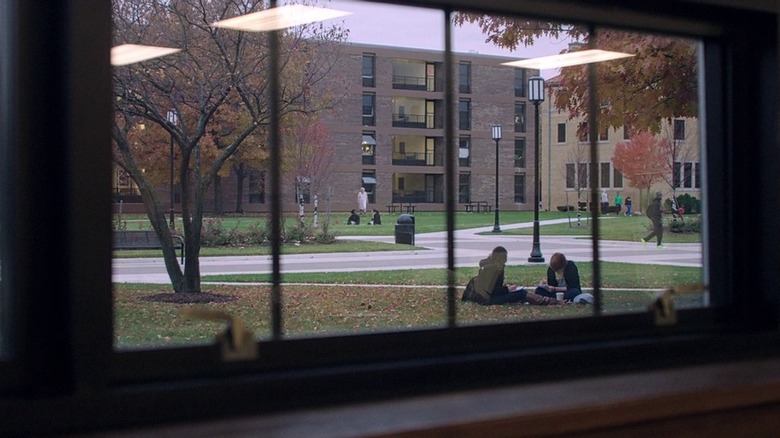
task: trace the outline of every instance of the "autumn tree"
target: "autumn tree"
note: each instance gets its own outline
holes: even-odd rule
[[[283,168],[284,179],[290,187],[293,187],[299,207],[299,214],[301,225],[305,225],[303,221],[304,209],[304,196],[314,199],[318,197],[321,190],[329,181],[334,159],[335,150],[329,142],[331,136],[324,124],[315,116],[299,113],[287,115],[284,122],[285,128],[283,135],[286,142],[289,146],[285,149],[283,160],[286,164]]]
[[[182,48],[179,53],[149,61],[115,68],[113,72],[115,117],[112,132],[115,161],[138,185],[151,224],[162,242],[164,261],[175,292],[200,292],[200,240],[206,193],[219,173],[225,172],[226,163],[244,147],[257,147],[263,143],[258,137],[269,123],[269,103],[267,97],[269,62],[266,35],[214,28],[212,22],[261,10],[265,7],[261,0],[137,0],[132,2],[113,0],[113,13],[116,44],[129,43]],[[281,86],[280,109],[282,114],[294,112],[317,112],[328,107],[324,100],[304,103],[304,96],[320,85],[337,58],[338,46],[331,42],[344,40],[345,34],[341,28],[318,25],[294,27],[280,33]],[[169,161],[161,156],[167,154],[170,137],[175,142],[176,178],[181,194],[181,211],[186,258],[183,271],[176,258],[162,203],[155,189]],[[293,68],[305,64],[306,69]]]
[[[595,46],[600,49],[635,54],[630,58],[597,64],[598,98],[602,103],[598,117],[600,129],[617,128],[627,125],[636,129],[658,133],[661,121],[681,117],[697,117],[697,79],[696,44],[690,40],[599,28],[595,36]],[[538,38],[568,36],[578,44],[573,44],[561,53],[588,49],[592,36],[584,28],[570,25],[477,14],[460,13],[455,16],[455,24],[476,23],[486,36],[486,41],[513,51],[522,46],[531,46]],[[567,111],[571,120],[588,116],[588,101],[589,85],[587,64],[562,68],[560,72],[560,89],[556,92],[554,104],[558,110]]]
[[[649,192],[652,186],[663,179],[667,169],[667,153],[670,149],[668,138],[659,138],[647,131],[641,131],[631,136],[629,140],[617,144],[613,155],[612,161],[615,169],[621,172],[628,181],[630,186],[645,192],[645,199],[649,199]],[[638,205],[643,205],[641,198]]]

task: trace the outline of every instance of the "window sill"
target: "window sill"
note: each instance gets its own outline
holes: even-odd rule
[[[780,358],[761,361],[719,364],[503,388],[461,392],[236,419],[227,419],[137,431],[152,435],[189,436],[246,436],[271,435],[278,437],[412,436],[456,436],[460,437],[566,435],[574,433],[616,431],[629,432],[666,430],[671,433],[701,436],[727,433],[748,434],[751,427],[758,431],[774,430],[766,422],[780,426]]]

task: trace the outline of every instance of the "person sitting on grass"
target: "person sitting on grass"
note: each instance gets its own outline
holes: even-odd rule
[[[373,209],[373,214],[372,219],[370,223],[372,225],[381,225],[381,218],[380,213],[377,209]]]
[[[574,301],[577,296],[582,294],[578,269],[574,262],[566,259],[565,255],[561,253],[554,253],[551,258],[547,272],[547,277],[542,279],[535,291],[536,294],[548,297],[556,297],[556,293],[564,292],[564,301]]]
[[[351,215],[349,216],[347,224],[350,225],[359,225],[360,223],[360,217],[357,213],[355,209],[351,210]]]
[[[462,297],[462,301],[472,301],[484,305],[490,305],[523,302],[539,305],[553,305],[562,303],[555,299],[530,293],[525,289],[516,285],[504,285],[504,270],[508,255],[507,250],[501,246],[497,246],[486,259],[481,260],[478,275],[470,280]]]

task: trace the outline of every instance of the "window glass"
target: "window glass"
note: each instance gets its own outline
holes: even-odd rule
[[[645,95],[626,99],[623,92],[647,81],[646,56],[674,56],[685,78],[695,78],[697,43],[684,39],[597,29],[596,46],[635,55],[595,65],[600,86],[598,118],[590,118],[587,102],[587,65],[552,68],[517,67],[518,52],[489,44],[478,22],[499,18],[456,12],[452,32],[456,61],[448,67],[441,30],[449,20],[442,11],[341,0],[327,6],[352,13],[342,19],[293,27],[281,37],[280,127],[273,135],[266,95],[269,65],[245,53],[268,54],[270,42],[265,33],[246,32],[246,39],[233,39],[227,28],[215,33],[174,25],[205,14],[212,23],[222,18],[208,3],[177,11],[146,9],[133,2],[119,2],[115,9],[116,44],[131,41],[174,47],[186,39],[198,39],[201,48],[114,68],[116,112],[114,131],[115,191],[115,239],[115,344],[120,348],[209,343],[225,324],[225,314],[243,320],[258,339],[304,337],[593,316],[644,311],[656,291],[682,283],[702,283],[700,213],[701,188],[697,101],[649,112]],[[486,308],[460,299],[466,285],[497,245],[509,250],[503,278],[521,287],[510,299],[535,305],[552,303],[527,294],[556,299],[556,292],[564,293],[564,306]],[[572,53],[587,48],[589,32],[565,23],[547,23],[552,31],[516,41],[538,56],[558,54],[562,43]],[[448,196],[465,207],[454,215],[455,228],[468,230],[473,243],[449,286],[445,212]],[[277,238],[281,245],[281,286],[274,289],[269,244]],[[537,75],[546,81],[543,100],[528,105],[534,91],[526,82]],[[245,43],[227,63],[207,48]],[[202,91],[191,83],[208,84],[225,100],[199,100]],[[607,244],[595,260],[591,238],[596,225]],[[396,23],[414,23],[415,30],[430,30],[430,37],[399,32]],[[183,254],[179,239],[199,239],[199,252]],[[532,238],[539,248],[541,261],[528,261]],[[702,294],[683,299],[684,306],[703,306]],[[661,238],[648,217],[660,210]],[[687,81],[685,97],[696,96],[696,81]],[[193,315],[181,310],[197,304],[209,310]],[[274,187],[279,187],[280,210],[274,218]],[[631,125],[629,138],[607,133]],[[268,228],[278,216],[282,224],[277,236]],[[685,129],[679,127],[672,115],[684,115]],[[540,215],[539,236],[529,225]],[[599,126],[593,143],[587,126]],[[662,83],[664,93],[675,93],[673,85]],[[595,278],[593,265],[601,265],[601,278]],[[447,108],[453,109],[451,127],[446,121]],[[642,167],[626,159],[639,156]],[[231,74],[234,65],[245,75]],[[494,226],[491,235],[479,231]]]

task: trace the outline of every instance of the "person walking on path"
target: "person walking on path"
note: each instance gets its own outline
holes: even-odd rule
[[[367,212],[368,196],[367,192],[366,192],[364,187],[361,187],[357,194],[358,211],[362,214]]]
[[[623,199],[619,192],[618,191],[614,198],[614,203],[616,207],[616,215],[620,215],[622,208]]]
[[[657,241],[657,248],[662,249],[663,247],[662,240],[663,236],[662,213],[661,204],[662,192],[656,192],[655,197],[648,206],[646,212],[647,217],[652,221],[653,229],[648,235],[640,240],[644,246],[651,238],[655,236]]]
[[[603,214],[607,214],[609,203],[608,195],[606,190],[602,190],[601,197],[601,213]]]
[[[632,199],[629,195],[625,200],[626,211],[625,214],[627,216],[633,216],[632,203]]]
[[[494,305],[510,303],[526,302],[538,305],[555,305],[563,303],[555,299],[530,293],[525,289],[516,285],[504,285],[504,270],[508,255],[507,250],[501,246],[496,246],[488,257],[480,261],[478,274],[469,281],[463,294],[462,301],[472,301],[484,305]]]

